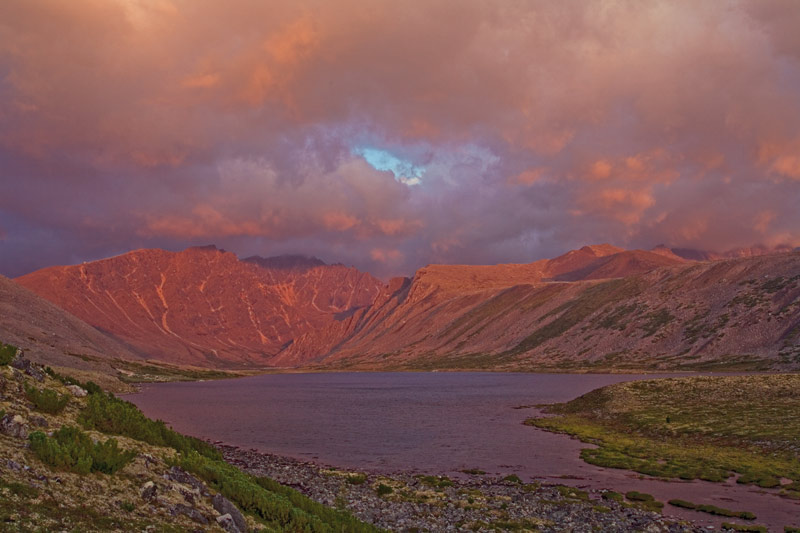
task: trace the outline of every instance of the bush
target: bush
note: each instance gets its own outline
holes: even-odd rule
[[[351,474],[347,476],[347,483],[354,485],[360,485],[365,483],[367,478],[365,474]]]
[[[58,414],[65,408],[69,401],[69,395],[62,395],[50,389],[37,389],[26,384],[25,389],[26,396],[34,405],[37,410],[51,414]]]
[[[87,434],[72,426],[64,426],[50,437],[39,431],[33,432],[29,437],[32,450],[40,460],[53,467],[82,474],[97,472],[112,474],[122,468],[135,457],[136,452],[119,450],[116,439],[108,439],[103,442],[94,442]]]
[[[129,402],[116,398],[111,393],[92,393],[88,398],[87,406],[79,416],[78,421],[87,429],[94,429],[105,433],[125,436],[157,446],[168,446],[183,454],[194,451],[206,457],[214,459],[222,459],[219,451],[211,445],[199,439],[182,435],[167,427],[163,421],[154,421],[148,418],[134,405]]]
[[[0,366],[8,365],[14,358],[17,351],[17,347],[11,345],[0,343]]]
[[[504,477],[503,480],[507,482],[521,484],[522,482],[521,478],[515,474],[511,474]]]
[[[191,452],[177,459],[176,465],[198,476],[233,502],[242,510],[253,514],[275,529],[296,532],[325,533],[341,532],[360,533],[371,533],[381,531],[371,525],[360,521],[349,513],[327,507],[310,499],[293,489],[283,486],[271,479],[249,475],[222,461],[206,458],[195,452]]]
[[[389,486],[381,483],[377,486],[376,492],[378,496],[382,496],[387,495],[393,493],[393,489]]]

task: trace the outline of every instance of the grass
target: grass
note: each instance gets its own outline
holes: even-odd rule
[[[768,529],[764,526],[758,525],[745,525],[726,522],[723,522],[721,528],[739,532],[752,533],[767,533]]]
[[[532,350],[552,338],[559,337],[597,311],[611,304],[616,303],[636,294],[639,287],[635,280],[625,279],[617,279],[592,285],[581,292],[577,297],[562,305],[547,315],[558,315],[554,319],[538,329],[520,342],[511,352],[517,354]]]
[[[667,502],[672,506],[703,512],[717,516],[721,516],[737,518],[748,520],[754,520],[756,515],[748,511],[734,511],[712,505],[702,504],[698,504],[678,499],[674,499]]]
[[[550,411],[559,416],[527,420],[528,424],[551,431],[566,433],[597,445],[597,449],[583,449],[580,456],[587,462],[601,466],[625,469],[656,477],[723,481],[736,473],[740,474],[738,482],[755,484],[766,488],[779,486],[781,477],[800,482],[800,419],[795,415],[800,409],[800,375],[761,375],[756,376],[696,377],[641,381],[614,385],[596,390],[565,404],[551,406]]]

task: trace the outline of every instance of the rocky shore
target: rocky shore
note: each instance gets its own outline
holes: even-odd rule
[[[496,478],[477,471],[469,471],[456,478],[408,473],[383,474],[347,471],[285,457],[218,444],[227,462],[255,475],[269,477],[294,488],[320,503],[348,510],[362,520],[388,530],[402,532],[420,532],[521,530],[591,532],[595,531],[694,532],[705,531],[701,527],[647,510],[652,503],[628,500],[615,493],[604,491],[585,491],[571,487],[533,482],[524,482],[515,476]]]

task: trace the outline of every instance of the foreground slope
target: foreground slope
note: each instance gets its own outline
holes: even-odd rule
[[[114,360],[121,359],[132,361],[141,360],[141,354],[113,338],[103,333],[76,317],[7,278],[0,276],[0,337],[15,345],[30,348],[31,358],[36,362],[59,368],[70,368],[78,372],[92,373],[92,378],[100,382],[102,374],[114,376],[117,372],[111,365]]]
[[[17,278],[17,282],[97,328],[129,344],[146,356],[174,363],[221,367],[266,366],[272,357],[297,336],[328,325],[340,314],[346,314],[371,303],[382,283],[369,275],[341,265],[326,265],[319,260],[294,257],[275,259],[249,258],[241,261],[233,254],[209,246],[176,253],[160,250],[140,250],[103,260],[72,266],[51,267]]]
[[[576,270],[588,281],[546,282],[546,275],[509,286],[466,283],[457,291],[453,281],[439,272],[446,267],[420,269],[413,280],[394,280],[369,309],[361,310],[348,319],[300,338],[278,358],[289,364],[315,359],[325,366],[373,368],[488,368],[509,370],[531,368],[611,368],[698,369],[716,367],[759,369],[800,369],[800,253],[794,252],[709,262],[684,262],[664,256],[670,264],[653,269],[652,254],[624,252],[592,260]],[[648,271],[609,280],[592,280],[594,272],[620,272],[614,263],[643,268]]]

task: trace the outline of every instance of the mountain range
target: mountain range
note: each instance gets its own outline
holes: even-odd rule
[[[800,369],[800,251],[759,248],[735,251],[724,256],[660,246],[650,250],[626,250],[605,244],[583,247],[560,256],[527,264],[473,265],[432,265],[419,269],[412,278],[395,278],[386,283],[354,268],[301,256],[239,258],[215,247],[197,247],[178,252],[139,250],[95,262],[46,268],[0,284],[0,288],[26,297],[14,307],[41,318],[41,308],[66,312],[59,324],[75,329],[74,339],[64,344],[73,353],[106,353],[122,359],[144,359],[211,368],[310,367],[328,369],[496,369],[508,370],[669,369],[735,368],[750,369]],[[17,316],[14,341],[25,345],[24,318]],[[8,314],[0,320],[0,335],[10,330]]]

